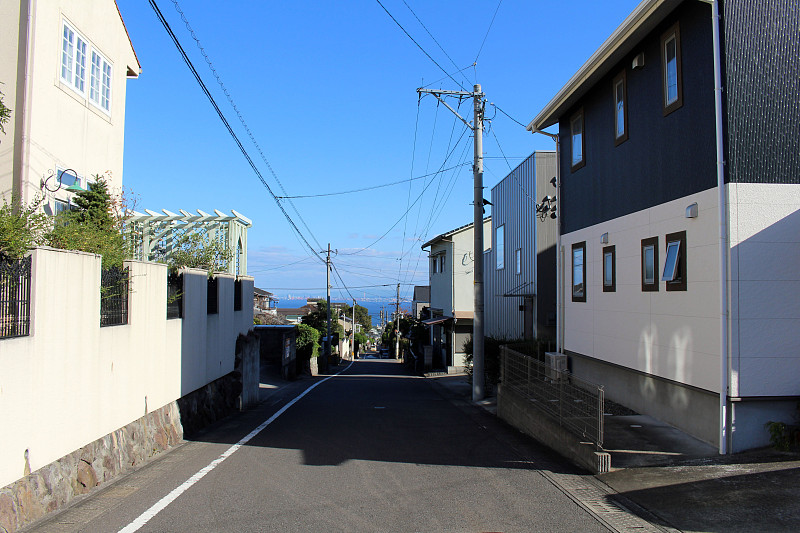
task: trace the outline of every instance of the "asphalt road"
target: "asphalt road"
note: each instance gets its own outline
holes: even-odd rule
[[[552,480],[591,478],[479,408],[450,396],[432,380],[406,375],[401,364],[392,360],[359,360],[341,374],[321,383],[322,378],[304,379],[284,387],[257,408],[228,419],[134,473],[124,477],[28,531],[45,532],[115,532],[139,523],[141,532],[358,531],[435,531],[500,532],[609,531],[601,521]],[[231,453],[231,447],[315,383],[320,383],[243,445]],[[227,452],[226,458],[189,487],[187,482]],[[169,502],[163,499],[180,486],[182,492]]]

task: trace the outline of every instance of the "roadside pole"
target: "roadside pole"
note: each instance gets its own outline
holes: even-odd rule
[[[421,94],[431,94],[454,114],[473,131],[474,145],[474,162],[473,167],[474,189],[474,223],[473,227],[474,235],[474,245],[473,249],[474,263],[474,288],[473,341],[473,350],[472,397],[473,401],[479,401],[485,399],[484,352],[484,304],[483,281],[483,170],[482,139],[484,108],[484,94],[481,90],[481,84],[475,84],[473,92],[459,91],[432,90],[420,88],[416,91]],[[460,98],[473,97],[474,119],[472,125],[468,122],[455,110],[444,101],[442,96],[454,96]]]

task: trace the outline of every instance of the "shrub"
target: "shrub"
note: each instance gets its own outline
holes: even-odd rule
[[[320,345],[319,343],[320,335],[319,331],[310,325],[304,324],[297,324],[296,351],[298,359],[309,360],[314,357],[318,357]]]
[[[50,218],[38,210],[44,198],[38,196],[28,205],[24,205],[16,196],[12,196],[10,205],[4,198],[3,204],[0,208],[0,256],[5,256],[14,259],[18,259],[24,256],[30,249],[45,243],[45,236],[51,224]]]

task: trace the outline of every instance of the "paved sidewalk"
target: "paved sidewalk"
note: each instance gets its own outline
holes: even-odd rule
[[[720,456],[715,448],[649,416],[634,414],[608,415],[605,420],[606,437],[605,446],[612,456],[612,471],[594,477],[613,490],[608,499],[636,512],[641,508],[648,513],[648,520],[668,530],[714,532],[800,532],[800,454],[776,451],[769,448],[725,456]],[[471,400],[471,387],[464,374],[431,378],[465,401]],[[496,414],[496,397],[477,404]]]

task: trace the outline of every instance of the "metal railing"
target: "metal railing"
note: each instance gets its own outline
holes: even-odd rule
[[[580,379],[565,371],[560,371],[532,357],[520,353],[501,346],[502,387],[512,390],[558,422],[563,427],[601,448],[603,443],[603,432],[604,392],[603,387]]]
[[[182,318],[183,282],[183,276],[182,274],[170,272],[167,277],[167,319],[173,319]]]
[[[107,269],[103,269],[101,273],[101,315],[100,326],[102,327],[128,324],[129,268],[112,267]]]
[[[30,256],[19,260],[11,260],[0,258],[0,339],[13,337],[26,336],[30,334],[30,319],[31,269],[32,260]]]

